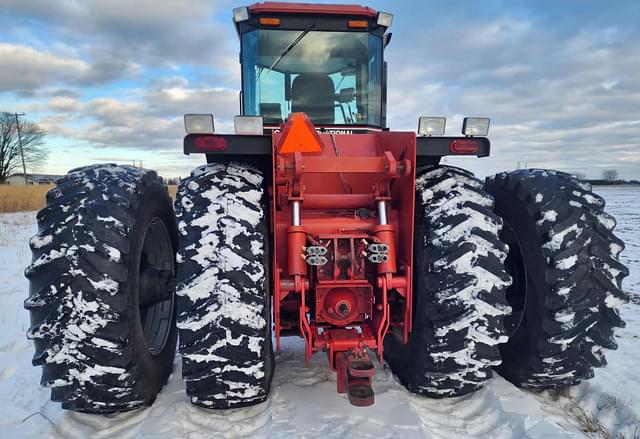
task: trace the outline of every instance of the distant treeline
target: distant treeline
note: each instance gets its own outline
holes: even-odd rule
[[[638,180],[616,180],[596,179],[587,179],[583,180],[593,185],[640,185],[640,181]]]

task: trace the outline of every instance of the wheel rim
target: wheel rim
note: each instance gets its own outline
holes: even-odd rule
[[[158,355],[164,348],[172,328],[175,290],[175,273],[173,251],[170,235],[163,221],[155,216],[149,223],[145,232],[139,269],[139,279],[138,292],[140,321],[147,347],[151,355]]]
[[[500,236],[501,240],[509,245],[509,251],[505,261],[505,268],[512,278],[512,283],[506,291],[506,300],[512,310],[510,314],[505,317],[504,323],[506,332],[509,337],[513,336],[524,321],[527,301],[527,274],[520,242],[513,228],[507,221],[503,221],[503,227]]]

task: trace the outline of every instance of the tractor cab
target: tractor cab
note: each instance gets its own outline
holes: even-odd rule
[[[391,34],[384,34],[391,23],[391,15],[360,6],[315,5],[276,3],[261,3],[234,9],[234,18],[241,43],[240,58],[242,69],[241,115],[262,116],[265,129],[278,129],[291,113],[305,112],[316,127],[335,129],[345,128],[376,129],[385,128],[386,87],[383,48]]]

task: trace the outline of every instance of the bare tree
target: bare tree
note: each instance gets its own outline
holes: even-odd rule
[[[604,171],[603,171],[602,175],[604,180],[608,181],[613,182],[618,180],[618,171],[614,169],[609,169]]]
[[[22,159],[21,154],[23,155],[26,168],[31,171],[37,171],[44,165],[48,156],[48,152],[43,148],[43,139],[46,133],[42,128],[35,123],[27,121],[17,121],[15,115],[10,113],[0,113],[0,184],[4,182],[9,176],[17,171],[22,171]],[[20,137],[18,134],[18,127],[20,131]]]

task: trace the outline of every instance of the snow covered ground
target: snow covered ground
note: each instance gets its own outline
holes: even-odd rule
[[[634,300],[621,311],[628,327],[618,332],[619,350],[608,354],[609,367],[595,371],[597,377],[561,395],[546,392],[541,394],[520,390],[498,376],[484,389],[466,397],[442,400],[431,400],[408,394],[387,369],[381,366],[375,378],[376,404],[371,408],[350,407],[345,396],[336,394],[335,377],[322,353],[314,356],[309,369],[304,366],[303,344],[297,340],[286,340],[277,358],[277,367],[270,399],[259,406],[222,412],[214,412],[192,406],[187,399],[180,376],[180,361],[176,359],[175,370],[168,384],[151,408],[110,416],[97,416],[62,411],[58,405],[49,401],[49,390],[39,387],[40,369],[31,366],[32,347],[25,337],[30,318],[21,305],[27,295],[28,285],[21,272],[31,259],[27,243],[35,228],[35,212],[0,214],[0,431],[5,438],[57,437],[128,438],[134,437],[183,438],[329,437],[414,438],[494,437],[575,438],[594,437],[631,438],[640,436],[640,278],[640,189],[624,187],[597,187],[596,191],[606,198],[609,212],[618,219],[617,233],[627,244],[621,258],[632,270],[624,285]]]

